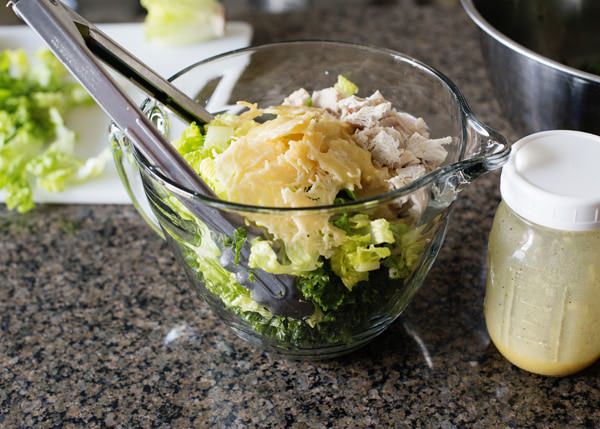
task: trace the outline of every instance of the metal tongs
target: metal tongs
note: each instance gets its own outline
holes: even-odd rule
[[[98,58],[116,71],[132,81],[143,90],[188,122],[207,123],[213,118],[211,114],[151,69],[88,21],[58,0],[10,0],[7,5],[46,42],[55,55],[76,78],[143,156],[159,168],[174,181],[198,194],[217,198],[210,187],[199,177],[177,151],[152,124],[138,107],[114,81],[107,70],[100,65]],[[257,269],[254,281],[247,284],[255,300],[266,306],[274,314],[299,318],[309,316],[314,310],[312,303],[302,300],[292,277],[276,276]],[[234,222],[227,218],[217,209],[202,203],[194,203],[187,199],[179,198],[184,205],[213,229],[228,236],[232,236],[236,227]],[[247,246],[242,250],[242,257],[248,259],[249,253]]]

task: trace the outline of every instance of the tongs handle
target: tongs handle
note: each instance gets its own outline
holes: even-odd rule
[[[89,49],[99,58],[113,69],[132,81],[158,101],[168,107],[186,121],[200,124],[209,122],[214,118],[209,112],[170,83],[161,76],[147,66],[99,29],[86,21],[83,25],[79,19],[74,22]]]
[[[106,69],[101,66],[90,49],[86,48],[85,37],[80,33],[81,28],[89,28],[88,35],[101,33],[81,17],[56,0],[12,0],[9,4],[18,15],[47,42],[51,50],[65,65],[105,112],[134,144],[143,155],[171,178],[194,192],[212,196],[213,192],[191,168],[175,149],[149,121],[136,105],[114,81]],[[94,43],[95,48],[101,51],[100,44]],[[115,42],[107,48],[118,46]],[[102,41],[109,41],[108,35]],[[122,52],[126,52],[123,48],[118,48]],[[152,73],[152,78],[156,78],[156,74]],[[136,60],[137,65],[142,64]]]

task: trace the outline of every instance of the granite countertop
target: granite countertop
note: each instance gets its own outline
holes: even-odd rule
[[[569,378],[544,378],[521,371],[504,360],[489,341],[482,319],[485,243],[498,198],[498,175],[489,175],[470,187],[456,204],[446,242],[426,282],[401,319],[370,345],[345,358],[323,362],[288,361],[260,352],[240,340],[220,322],[190,288],[166,245],[146,226],[131,206],[43,206],[23,216],[0,209],[0,428],[122,427],[167,428],[208,427],[505,427],[597,427],[600,423],[600,364]],[[286,39],[323,38],[363,42],[406,52],[440,69],[458,84],[480,118],[512,139],[516,137],[500,113],[485,71],[475,28],[457,5],[406,1],[350,2],[321,2],[309,12],[299,11],[279,15],[239,13],[255,27],[255,43]],[[177,328],[183,335],[165,345],[165,335]]]

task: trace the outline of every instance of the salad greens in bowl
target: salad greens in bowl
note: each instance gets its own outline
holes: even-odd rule
[[[399,316],[423,282],[443,242],[451,206],[461,188],[481,174],[499,168],[507,159],[510,149],[503,137],[475,119],[457,88],[439,72],[411,58],[391,51],[337,42],[284,42],[240,50],[194,64],[170,80],[216,115],[209,124],[185,123],[157,101],[148,98],[141,108],[210,187],[215,196],[198,195],[173,182],[141,155],[114,125],[111,129],[112,151],[123,180],[143,217],[168,242],[198,293],[239,336],[272,351],[291,357],[315,359],[337,356],[356,349],[378,335]]]

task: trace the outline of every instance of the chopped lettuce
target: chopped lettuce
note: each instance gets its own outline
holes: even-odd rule
[[[26,170],[31,176],[35,177],[37,186],[50,192],[62,192],[68,184],[80,183],[98,175],[102,172],[107,161],[111,158],[110,152],[107,148],[99,156],[90,158],[83,162],[73,156],[76,140],[75,133],[64,125],[62,118],[56,109],[50,108],[50,115],[55,126],[55,139],[42,154],[31,160],[27,165]]]
[[[352,231],[350,223],[350,217],[348,213],[342,213],[342,214],[338,216],[332,220],[332,224],[338,228],[346,232],[347,233],[351,233]]]
[[[348,234],[356,234],[359,230],[363,230],[370,224],[370,220],[368,216],[364,214],[359,214],[351,216],[347,213],[343,213],[332,221],[333,225],[334,225]]]
[[[332,270],[339,276],[346,287],[350,290],[359,282],[368,280],[368,272],[379,268],[381,259],[388,257],[391,253],[387,247],[378,247],[370,243],[370,235],[355,235],[353,236],[348,236],[345,242],[338,248],[334,252],[331,259]]]
[[[370,220],[368,216],[363,214],[359,214],[351,217],[344,215],[338,219],[336,226],[341,225],[340,218],[345,223],[342,229],[347,233],[340,246],[334,248],[331,258],[331,266],[334,273],[339,276],[345,286],[350,290],[359,282],[368,280],[369,271],[377,270],[380,266],[381,260],[391,256],[390,249],[383,245],[393,243],[395,239],[388,221],[384,219]],[[300,246],[294,246],[294,242],[286,245],[284,258],[277,254],[269,241],[262,239],[255,239],[252,243],[249,265],[252,268],[259,268],[274,274],[302,275],[318,269],[322,264],[318,255],[306,251]],[[279,262],[282,259],[286,259],[286,263]]]
[[[413,271],[418,264],[425,249],[429,241],[423,235],[422,227],[417,228],[401,223],[394,223],[391,228],[395,238],[397,245],[392,247],[392,253],[390,257],[384,261],[383,265],[388,268],[390,279],[400,279],[408,277]]]
[[[246,120],[242,117],[230,114],[221,114],[203,128],[195,123],[190,124],[173,144],[184,158],[221,199],[227,195],[227,190],[216,178],[216,171],[214,157],[228,148],[233,139],[245,135],[256,123],[251,120]]]
[[[199,220],[194,218],[182,204],[173,198],[169,198],[166,202],[179,212],[187,220],[193,221],[196,225],[197,232],[195,240],[179,238],[175,232],[167,231],[173,238],[179,242],[185,261],[193,270],[209,292],[220,300],[224,306],[247,323],[257,332],[278,340],[298,342],[306,340],[311,333],[308,330],[327,319],[319,308],[306,321],[276,316],[267,309],[253,300],[250,291],[238,282],[236,275],[221,266],[220,261],[221,251],[209,228]]]
[[[46,50],[38,52],[36,65],[32,66],[23,50],[7,50],[0,53],[0,189],[6,193],[6,203],[9,208],[24,212],[33,208],[33,187],[37,186],[51,192],[59,192],[69,185],[85,181],[101,173],[110,155],[108,148],[98,156],[85,160],[77,159],[74,154],[76,141],[75,133],[66,127],[63,118],[68,111],[77,106],[92,104],[92,100],[79,85],[71,80],[64,68],[51,52]]]
[[[333,223],[346,232],[346,237],[341,246],[335,249],[331,259],[331,265],[334,273],[340,277],[344,285],[350,290],[360,282],[368,280],[370,272],[380,268],[381,261],[391,255],[391,251],[385,244],[395,243],[395,238],[390,227],[390,223],[382,218],[371,221],[366,214],[358,214],[350,217],[345,213]]]
[[[180,0],[176,1],[156,0],[141,0],[141,4],[148,12],[144,25],[147,38],[165,45],[186,45],[221,36],[224,32],[224,16],[223,9],[217,0]]]
[[[192,166],[197,169],[197,163],[193,162],[194,158],[189,159],[187,158],[193,155],[198,151],[202,151],[203,156],[201,159],[209,155],[208,150],[206,150],[204,145],[205,137],[200,127],[193,121],[188,127],[186,127],[179,139],[175,140],[173,144],[177,150],[181,153]]]
[[[386,243],[390,244],[395,242],[395,238],[393,232],[393,228],[387,220],[381,218],[370,222],[370,230],[373,243],[378,244]]]
[[[297,285],[304,297],[315,303],[315,312],[307,318],[301,320],[288,317],[275,316],[262,306],[253,300],[250,291],[237,281],[236,276],[221,266],[219,260],[221,252],[208,227],[200,226],[199,239],[192,245],[189,240],[176,238],[175,234],[171,233],[179,242],[186,262],[196,274],[209,293],[220,300],[225,307],[248,325],[254,332],[292,347],[342,343],[349,341],[358,328],[365,328],[371,318],[378,313],[383,314],[392,301],[391,297],[398,290],[382,279],[376,281],[368,288],[361,288],[351,291],[346,288],[332,271],[328,263],[311,272],[299,276]]]
[[[230,247],[234,249],[234,255],[235,253],[234,261],[237,265],[240,261],[240,257],[241,251],[247,239],[247,230],[243,227],[239,227],[235,229],[232,237],[227,237],[224,241],[224,246]]]
[[[288,263],[281,263],[270,242],[263,239],[257,238],[252,241],[250,256],[248,263],[249,267],[254,269],[258,268],[273,274],[281,274],[298,275],[315,270],[320,266],[317,254],[316,256],[300,250],[294,254],[298,257]],[[287,256],[289,260],[291,255],[288,252]]]
[[[212,125],[208,124],[206,128],[205,147],[208,149],[212,149],[220,153],[224,151],[229,145],[231,139],[234,133],[234,129],[230,126],[218,125]]]
[[[226,190],[222,188],[219,183],[215,178],[216,173],[215,171],[213,155],[214,147],[207,146],[206,142],[206,138],[201,129],[197,124],[193,123],[187,127],[179,138],[173,142],[174,145],[183,157],[191,166],[213,190],[217,196],[222,196]]]
[[[221,266],[219,259],[222,252],[212,237],[211,232],[205,224],[198,222],[199,231],[198,235],[199,241],[193,244],[186,241],[179,241],[183,246],[189,250],[186,255],[186,262],[196,269],[196,272],[201,276],[205,286],[210,292],[219,297],[225,306],[236,309],[240,314],[248,312],[256,313],[265,318],[269,319],[274,316],[265,308],[252,300],[250,291],[242,286],[237,280],[235,274],[231,273]]]
[[[348,189],[344,189],[337,193],[335,200],[334,198],[334,204],[343,204],[349,202],[358,200],[355,194],[352,190]]]
[[[326,312],[336,310],[348,301],[349,293],[342,283],[338,281],[333,277],[322,267],[301,277],[298,282],[298,287],[304,298],[312,301],[322,310]]]
[[[399,290],[394,283],[410,275],[418,260],[426,242],[420,235],[422,231],[400,223],[390,223],[382,218],[372,221],[364,214],[350,216],[348,222],[354,227],[354,231],[365,234],[356,234],[349,241],[360,241],[368,251],[369,246],[393,253],[383,261],[383,265],[401,263],[403,268],[391,281],[386,268],[370,271],[372,277],[367,287],[348,288],[334,266],[333,260],[320,260],[317,267],[307,272],[297,271],[297,287],[303,297],[316,305],[312,315],[304,319],[275,316],[267,309],[253,300],[250,290],[238,281],[238,277],[221,265],[220,258],[222,252],[210,229],[200,220],[196,218],[175,198],[169,198],[167,202],[184,220],[194,222],[196,231],[195,238],[179,237],[175,231],[166,231],[179,243],[185,260],[211,295],[219,299],[224,306],[248,325],[255,332],[293,347],[302,346],[343,343],[350,340],[357,329],[367,327],[373,317],[384,314],[395,301],[394,296]],[[252,244],[254,258],[265,259],[258,264],[250,261],[249,267],[267,268],[287,275],[294,272],[290,265],[281,263],[276,252],[267,240],[255,239]],[[242,241],[243,233],[237,237],[225,238],[221,241],[227,246]],[[391,231],[395,241],[389,244]],[[399,245],[408,247],[405,249],[395,249]]]
[[[356,94],[358,91],[358,86],[352,82],[342,75],[339,75],[337,82],[334,87],[338,93],[343,97],[341,98],[346,98]]]

